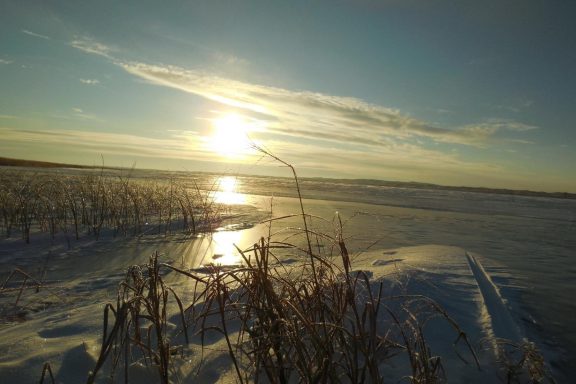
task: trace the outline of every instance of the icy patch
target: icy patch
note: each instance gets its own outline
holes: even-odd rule
[[[254,227],[254,224],[246,222],[241,222],[243,223],[238,223],[230,224],[217,228],[216,227],[216,231],[237,231],[252,228]]]
[[[373,266],[381,266],[398,263],[403,261],[405,259],[398,258],[394,258],[396,259],[385,260],[379,259],[375,260],[370,264]]]

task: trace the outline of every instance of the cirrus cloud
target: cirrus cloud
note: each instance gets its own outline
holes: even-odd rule
[[[447,128],[408,116],[398,110],[377,105],[355,98],[329,95],[307,91],[295,91],[282,88],[255,84],[224,78],[199,70],[191,70],[173,66],[161,66],[130,62],[126,63],[118,62],[127,72],[158,85],[174,88],[206,98],[210,100],[254,114],[260,119],[267,122],[268,131],[277,135],[290,136],[327,141],[337,141],[368,146],[377,146],[386,145],[391,140],[404,140],[412,138],[427,138],[435,142],[467,145],[481,147],[494,140],[499,131],[510,131],[521,132],[536,129],[536,127],[513,121],[495,120],[454,128]]]
[[[82,78],[78,80],[85,85],[96,85],[100,83],[100,81],[96,79],[86,79]]]
[[[118,50],[108,45],[106,45],[88,37],[77,37],[69,43],[70,46],[86,53],[93,54],[105,57],[113,60],[111,54]]]
[[[202,97],[229,107],[237,108],[265,123],[269,134],[296,139],[309,139],[318,142],[337,142],[343,144],[354,144],[373,148],[385,146],[396,140],[404,141],[425,138],[433,142],[465,145],[482,148],[496,141],[524,143],[529,141],[520,139],[510,140],[496,139],[497,133],[506,131],[520,133],[538,128],[517,121],[491,119],[483,122],[456,127],[446,127],[409,116],[396,109],[384,107],[357,98],[332,95],[308,91],[301,91],[244,82],[215,75],[210,72],[167,65],[156,65],[138,62],[125,61],[111,56],[117,50],[90,38],[80,37],[71,42],[71,46],[84,52],[103,56],[133,75],[157,85],[176,89]]]
[[[402,180],[409,179],[450,184],[459,183],[478,185],[482,180],[503,185],[514,177],[514,172],[489,160],[480,160],[471,153],[488,148],[499,152],[505,144],[531,144],[523,137],[516,137],[538,128],[518,121],[489,118],[478,122],[450,127],[416,118],[396,109],[375,104],[362,99],[302,90],[296,90],[241,81],[217,75],[209,71],[123,60],[117,50],[91,39],[78,38],[69,45],[84,52],[105,57],[112,63],[136,78],[158,86],[171,88],[200,97],[221,105],[223,110],[234,109],[256,125],[265,128],[254,131],[255,139],[280,156],[295,161],[305,174],[312,175],[383,178]],[[138,146],[146,156],[226,162],[207,150],[202,140],[208,140],[193,132],[172,129],[159,146],[135,136],[126,148],[126,153],[136,152]],[[108,134],[110,148],[117,148],[122,138],[118,136],[114,139]],[[457,150],[454,145],[473,147],[465,154]]]
[[[25,34],[33,37],[42,39],[46,40],[50,40],[52,39],[48,36],[37,33],[34,32],[26,29],[24,29],[20,31]]]

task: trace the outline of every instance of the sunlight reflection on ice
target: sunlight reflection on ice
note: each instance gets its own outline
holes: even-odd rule
[[[219,178],[216,184],[218,189],[214,194],[215,202],[217,203],[230,205],[243,204],[246,202],[246,195],[237,192],[238,188],[238,181],[236,177],[230,176],[226,176]]]
[[[242,259],[235,245],[239,244],[243,235],[242,231],[218,231],[212,234],[212,245],[211,243],[213,263],[223,265],[236,265],[242,263]]]
[[[241,249],[247,246],[246,241],[246,236],[251,231],[245,231],[254,227],[253,223],[245,222],[239,223],[231,223],[216,229],[214,232],[199,239],[194,244],[191,248],[190,253],[192,257],[191,267],[197,269],[203,269],[208,265],[236,266],[241,265],[243,261],[236,247],[237,245]],[[239,205],[246,204],[247,200],[247,196],[238,192],[238,186],[239,182],[237,178],[233,176],[223,176],[218,178],[214,184],[214,189],[211,195],[215,203],[227,205]]]
[[[249,223],[232,224],[216,229],[213,233],[202,236],[189,243],[189,247],[186,252],[187,256],[185,262],[190,268],[200,272],[209,271],[211,266],[233,267],[242,266],[244,262],[238,249],[244,250],[250,247],[251,241],[254,237],[254,226]]]

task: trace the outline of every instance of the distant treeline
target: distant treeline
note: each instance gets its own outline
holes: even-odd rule
[[[481,187],[451,186],[440,185],[428,183],[390,181],[371,179],[342,179],[320,178],[303,178],[300,180],[335,182],[346,184],[370,185],[401,188],[407,188],[437,190],[460,191],[482,193],[511,195],[571,199],[576,199],[576,193],[560,192],[545,192],[526,190],[498,189]],[[58,163],[17,159],[0,157],[0,166],[16,166],[25,167],[48,168],[101,169],[122,169],[117,167],[89,166],[81,165]],[[243,175],[247,177],[253,175]]]
[[[452,186],[439,185],[430,183],[410,182],[388,181],[372,179],[339,179],[317,178],[304,178],[301,180],[311,180],[336,182],[344,184],[372,185],[377,186],[420,189],[435,190],[460,191],[467,192],[483,193],[526,196],[571,199],[576,199],[576,194],[565,192],[546,192],[526,190],[501,189],[480,187]]]
[[[48,162],[42,161],[28,160],[0,157],[0,166],[12,166],[23,167],[46,168],[63,168],[86,169],[92,169],[96,168],[101,169],[101,168],[108,169],[119,169],[114,167],[90,166],[71,164]]]

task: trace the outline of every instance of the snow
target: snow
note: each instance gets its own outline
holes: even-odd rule
[[[218,245],[209,238],[191,238],[175,235],[169,238],[149,235],[140,238],[124,239],[104,238],[98,242],[88,239],[81,240],[69,249],[62,244],[40,239],[29,246],[14,240],[4,240],[1,245],[3,251],[0,263],[5,274],[9,265],[30,271],[47,268],[49,279],[37,294],[28,289],[22,296],[20,305],[25,313],[21,322],[6,322],[0,325],[0,383],[28,383],[38,380],[44,363],[49,361],[59,383],[82,383],[94,366],[100,349],[104,303],[114,302],[116,289],[128,265],[145,263],[152,253],[159,252],[161,261],[198,270],[227,256],[217,252]],[[366,252],[354,257],[352,263],[354,270],[366,271],[373,282],[385,282],[386,297],[425,295],[434,300],[463,328],[471,344],[477,351],[481,363],[485,369],[479,370],[473,362],[474,358],[461,342],[453,346],[459,334],[449,323],[440,319],[431,319],[425,329],[429,344],[442,358],[451,382],[496,380],[495,362],[497,355],[495,338],[507,338],[517,342],[524,339],[509,313],[505,302],[479,261],[480,257],[457,247],[427,245]],[[204,348],[198,337],[192,339],[190,344],[175,361],[176,370],[172,376],[181,381],[217,382],[235,379],[222,335],[208,332],[204,339]],[[224,229],[248,228],[229,233],[241,234],[233,238],[245,248],[264,230],[264,226],[253,227],[240,223]],[[128,374],[138,383],[157,382],[156,370],[133,363]],[[182,276],[166,276],[170,283],[186,297],[192,288]],[[393,375],[402,373],[407,361],[394,357],[383,369]],[[13,295],[3,295],[1,299],[4,310],[12,305]],[[175,315],[171,322],[175,336],[178,322]],[[297,267],[298,261],[292,258],[285,261],[293,267]],[[106,375],[100,375],[100,383]]]
[[[497,287],[492,281],[490,277],[486,272],[484,268],[473,255],[466,253],[470,268],[475,278],[481,293],[486,311],[486,316],[490,316],[493,334],[496,338],[505,339],[518,343],[525,341],[517,325],[514,321]]]
[[[389,285],[392,295],[422,295],[434,300],[458,325],[466,334],[470,343],[476,351],[481,363],[482,371],[473,364],[473,357],[463,344],[454,347],[452,343],[459,335],[447,322],[440,319],[428,324],[425,330],[427,341],[433,351],[442,357],[451,382],[471,382],[496,381],[498,352],[496,338],[517,340],[519,336],[518,329],[513,323],[505,323],[506,328],[499,319],[511,319],[510,314],[502,298],[477,259],[463,249],[456,247],[436,245],[407,247],[364,254],[357,267],[370,270],[375,280],[396,281],[396,284]],[[469,363],[464,365],[459,357],[464,357]]]

